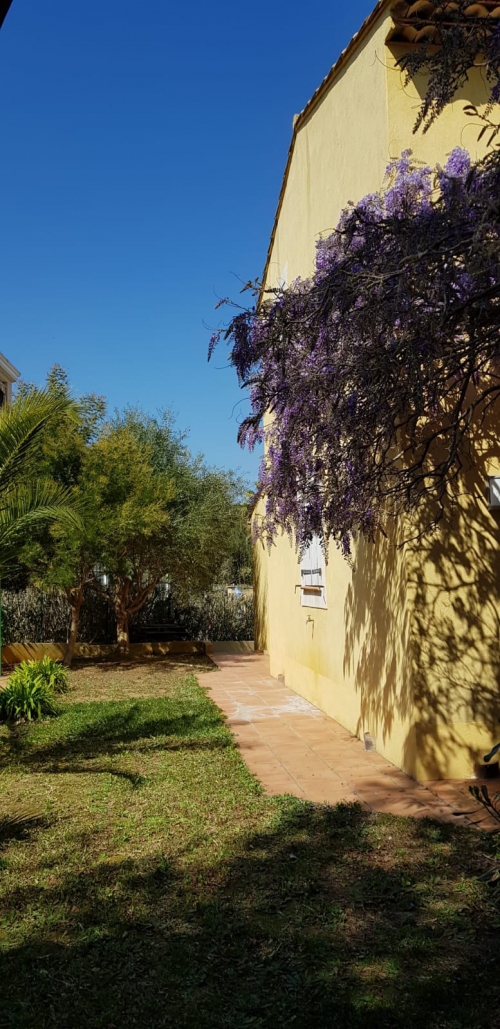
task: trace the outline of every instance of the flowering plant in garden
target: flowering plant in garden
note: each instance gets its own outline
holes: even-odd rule
[[[266,450],[260,471],[259,489],[266,499],[265,515],[257,530],[270,543],[281,528],[294,533],[301,547],[316,533],[326,542],[332,538],[348,554],[353,533],[370,539],[394,517],[422,506],[425,497],[430,503],[420,532],[437,525],[468,454],[474,412],[494,403],[500,392],[499,358],[500,292],[500,169],[493,159],[473,168],[466,150],[455,149],[443,170],[415,166],[409,151],[389,167],[387,188],[344,210],[335,232],[317,244],[315,273],[309,281],[298,280],[289,288],[268,289],[250,310],[238,310],[226,330],[213,336],[212,348],[222,334],[231,343],[231,359],[242,385],[250,389],[251,412],[239,429],[239,440],[251,448],[265,437]]]

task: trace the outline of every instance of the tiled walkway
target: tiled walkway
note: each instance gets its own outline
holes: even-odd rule
[[[270,675],[268,661],[264,655],[249,652],[238,654],[216,654],[213,659],[219,668],[206,679],[211,697],[224,712],[241,750],[244,760],[269,793],[289,793],[314,802],[336,803],[357,801],[376,811],[416,817],[429,817],[459,824],[479,824],[483,827],[490,827],[468,792],[467,784],[451,782],[419,784],[378,754],[366,752],[362,743],[339,724]]]

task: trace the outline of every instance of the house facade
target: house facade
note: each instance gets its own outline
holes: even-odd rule
[[[465,475],[458,509],[441,526],[439,533],[401,549],[383,541],[357,544],[351,565],[332,547],[326,561],[316,543],[301,559],[286,535],[269,550],[259,543],[255,551],[257,613],[256,646],[269,652],[272,674],[322,709],[401,768],[421,780],[470,776],[500,735],[500,519],[488,508],[487,477],[500,474],[500,437],[493,416],[477,436],[475,468]],[[484,154],[474,120],[464,115],[464,103],[485,104],[487,92],[480,70],[471,72],[467,85],[425,134],[412,132],[425,84],[423,80],[406,85],[395,60],[415,39],[411,5],[397,5],[408,9],[409,18],[396,25],[389,2],[381,0],[299,116],[294,118],[293,135],[263,280],[267,288],[312,274],[317,239],[332,232],[345,205],[381,188],[389,161],[410,147],[418,160],[435,167],[458,145],[466,147],[474,160]]]
[[[0,407],[7,403],[10,404],[12,400],[12,387],[19,377],[20,373],[18,369],[14,367],[10,361],[0,351]]]

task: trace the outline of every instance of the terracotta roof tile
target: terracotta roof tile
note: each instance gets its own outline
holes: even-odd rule
[[[499,0],[481,0],[481,2],[468,4],[461,9],[462,5],[452,0],[444,0],[438,8],[431,0],[416,0],[412,4],[403,0],[398,0],[393,5],[391,12],[395,25],[389,34],[388,41],[392,42],[413,43],[426,42],[439,43],[439,25],[455,24],[458,11],[463,19],[500,19],[500,5]]]

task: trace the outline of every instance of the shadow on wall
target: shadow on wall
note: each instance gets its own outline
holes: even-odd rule
[[[254,633],[254,645],[256,651],[266,651],[268,648],[267,631],[268,601],[267,597],[268,587],[266,571],[266,556],[263,544],[259,543],[252,548],[253,558],[254,615],[255,626]]]
[[[462,489],[453,512],[443,520],[437,532],[400,551],[386,544],[376,545],[361,544],[345,606],[346,641],[344,671],[354,677],[355,687],[361,697],[360,733],[373,725],[384,742],[393,734],[397,720],[402,724],[404,766],[408,772],[431,779],[454,776],[450,769],[461,760],[471,770],[482,758],[486,738],[500,739],[499,648],[500,610],[500,519],[488,512],[485,494],[487,478],[499,465],[498,432],[482,433],[473,457],[476,466],[465,471],[461,481]]]
[[[482,66],[474,70],[470,69],[467,81],[455,92],[454,104],[471,104],[478,108],[484,107],[488,102],[492,88],[487,83]],[[395,64],[408,50],[408,43],[392,42],[387,45],[394,61],[391,72],[400,79],[401,91],[405,96],[405,118],[408,117],[407,99],[411,95],[405,82],[405,73]],[[467,118],[464,114],[464,128],[468,130],[457,143],[471,150],[486,151],[485,141],[477,148],[478,136],[482,124]],[[415,92],[414,99],[421,103],[426,96],[429,80],[429,75],[423,72],[413,76],[411,84]],[[415,109],[415,120],[417,115],[417,109]]]
[[[438,777],[444,757],[450,760],[458,748],[467,748],[471,767],[482,758],[483,751],[473,740],[467,741],[467,725],[483,726],[495,741],[499,731],[500,711],[499,680],[500,665],[499,644],[500,610],[500,523],[487,509],[485,490],[488,469],[498,462],[498,436],[482,439],[482,453],[477,467],[466,474],[463,493],[453,516],[444,522],[440,533],[423,541],[419,553],[414,548],[409,554],[408,583],[413,609],[412,637],[415,713],[415,745],[423,753],[432,777]]]
[[[351,581],[346,596],[344,611],[345,639],[343,672],[346,679],[354,683],[354,688],[360,699],[360,713],[356,733],[362,738],[364,732],[368,732],[386,745],[399,732],[409,736],[413,714],[413,690],[409,655],[410,621],[407,593],[407,578],[404,555],[384,540],[372,545],[361,539],[358,545]]]

